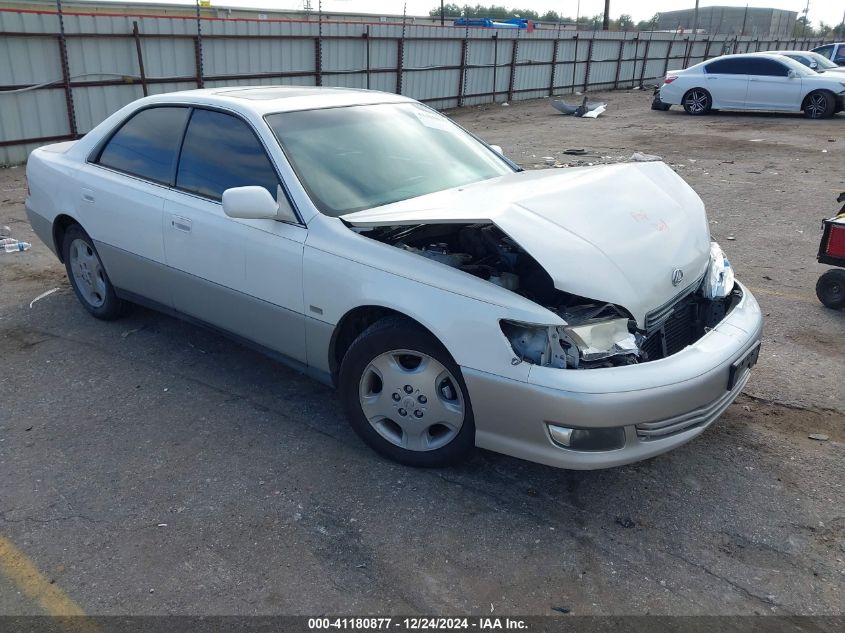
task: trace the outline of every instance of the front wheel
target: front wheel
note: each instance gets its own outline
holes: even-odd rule
[[[411,466],[432,467],[448,465],[464,459],[474,446],[475,428],[470,400],[459,368],[444,347],[429,333],[408,320],[398,317],[390,317],[379,321],[368,328],[352,343],[342,362],[339,377],[339,391],[351,425],[358,435],[375,451],[395,461]]]
[[[840,309],[845,308],[845,270],[839,269],[831,269],[824,273],[818,280],[816,286],[816,290],[817,296],[823,305],[832,309]]]
[[[704,115],[710,111],[712,104],[712,99],[709,93],[702,88],[695,88],[688,91],[684,96],[682,101],[684,109],[689,115]]]
[[[813,119],[827,118],[834,115],[836,108],[836,98],[831,93],[821,90],[809,94],[805,100],[803,110],[805,117]]]
[[[92,240],[79,225],[72,225],[66,230],[62,244],[62,252],[67,274],[77,298],[86,310],[95,317],[104,320],[114,320],[124,313],[125,303],[117,297]]]

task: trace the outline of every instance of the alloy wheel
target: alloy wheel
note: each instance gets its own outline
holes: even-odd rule
[[[686,104],[691,111],[695,113],[701,113],[706,111],[708,100],[707,94],[702,91],[696,91],[691,92],[686,99]]]
[[[806,108],[811,118],[821,118],[827,109],[827,97],[822,94],[815,94],[810,96],[806,106]]]

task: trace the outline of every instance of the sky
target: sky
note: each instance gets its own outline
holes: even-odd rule
[[[581,15],[592,16],[603,12],[605,0],[450,0],[458,4],[492,4],[531,9],[542,13],[553,9],[562,15],[575,17],[579,2]],[[624,13],[631,15],[635,21],[650,19],[657,12],[694,7],[694,0],[611,0],[611,17],[615,18]],[[322,0],[323,11],[402,14],[404,0]],[[837,25],[842,21],[845,10],[845,0],[810,0],[809,20],[816,25],[821,21],[831,25]],[[777,8],[795,11],[800,15],[806,6],[806,0],[718,0],[711,2],[704,0],[699,6],[743,6]],[[301,9],[305,0],[212,0],[212,6],[250,7],[274,9]],[[407,0],[407,11],[409,15],[427,15],[429,10],[439,5],[439,0]],[[176,4],[193,3],[188,0],[174,0]],[[319,0],[311,0],[312,7],[316,10]],[[172,0],[153,0],[160,3]]]

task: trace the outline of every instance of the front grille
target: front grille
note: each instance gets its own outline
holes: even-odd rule
[[[636,424],[636,431],[639,439],[646,441],[664,438],[688,430],[709,424],[723,413],[739,393],[750,376],[750,371],[746,371],[744,375],[738,380],[731,391],[727,391],[723,395],[713,402],[690,412],[668,419],[658,421]]]
[[[646,354],[648,360],[655,360],[669,356],[676,353],[697,340],[704,332],[698,317],[699,307],[698,303],[693,296],[688,295],[673,305],[668,315],[663,317],[662,323],[648,335],[641,348]]]
[[[650,333],[660,327],[663,323],[672,313],[678,303],[691,295],[699,285],[701,278],[700,278],[663,305],[653,310],[646,315],[645,320],[645,330]]]

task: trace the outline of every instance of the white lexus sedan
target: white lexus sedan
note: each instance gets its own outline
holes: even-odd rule
[[[686,69],[668,72],[659,91],[660,102],[667,105],[682,105],[688,114],[702,115],[716,109],[803,112],[806,117],[815,119],[829,117],[842,110],[845,103],[845,78],[838,73],[817,73],[801,63],[783,55],[768,53],[750,53],[752,54],[725,55],[697,64]]]
[[[558,467],[584,469],[615,466],[658,455],[694,438],[715,421],[741,391],[758,356],[763,318],[754,297],[735,279],[728,259],[710,238],[703,203],[687,184],[662,162],[526,172],[436,111],[402,96],[369,91],[289,87],[233,87],[165,94],[141,99],[116,112],[79,141],[46,146],[33,151],[27,166],[27,214],[35,231],[65,264],[72,287],[84,308],[98,319],[116,319],[130,302],[144,304],[223,332],[337,387],[352,426],[364,441],[381,454],[411,466],[436,466],[460,460],[475,446]]]

